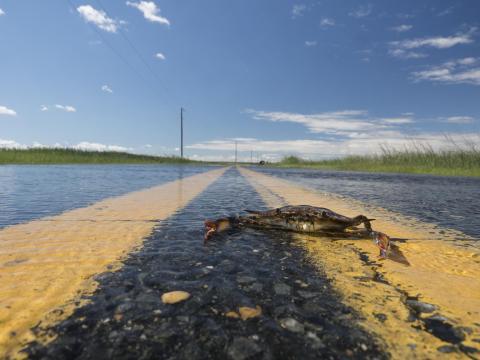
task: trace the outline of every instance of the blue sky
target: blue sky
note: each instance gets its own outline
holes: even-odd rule
[[[192,158],[228,159],[233,156],[233,143],[237,140],[241,159],[249,159],[253,150],[255,158],[276,160],[289,153],[316,158],[376,152],[383,143],[399,148],[414,141],[427,142],[434,147],[450,146],[447,137],[461,143],[480,143],[480,3],[475,0],[388,1],[328,0],[320,1],[236,0],[154,0],[72,0],[54,1],[0,0],[0,146],[63,146],[98,149],[125,149],[136,153],[178,154],[179,138],[179,107],[185,107],[185,153]]]

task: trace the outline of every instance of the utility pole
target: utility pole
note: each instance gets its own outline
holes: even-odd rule
[[[253,163],[253,150],[251,150],[251,163]]]
[[[184,111],[183,107],[181,107],[181,111],[180,116],[181,114],[180,118],[181,122],[180,126],[181,124],[181,157],[183,160],[183,111]]]
[[[235,141],[235,164],[237,164],[237,141]]]

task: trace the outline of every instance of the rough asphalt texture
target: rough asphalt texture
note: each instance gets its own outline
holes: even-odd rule
[[[160,225],[141,250],[130,255],[120,271],[105,273],[97,276],[100,285],[88,305],[78,308],[71,317],[51,328],[45,329],[40,325],[34,330],[39,334],[57,334],[58,338],[46,346],[33,342],[25,350],[31,359],[313,359],[379,359],[388,358],[374,337],[356,326],[357,314],[341,303],[325,276],[308,263],[301,248],[291,245],[290,235],[282,232],[265,232],[249,229],[228,233],[203,246],[203,223],[205,219],[235,213],[247,208],[260,209],[265,208],[259,197],[237,170],[231,169],[184,209]],[[226,317],[227,311],[237,311],[240,306],[261,307],[263,315],[246,320]],[[176,290],[188,291],[193,297],[183,302],[169,305],[161,303],[161,294]]]

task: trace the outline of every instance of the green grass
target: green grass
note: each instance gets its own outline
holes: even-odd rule
[[[177,164],[200,163],[195,161],[173,156],[157,156],[139,155],[122,152],[108,152],[88,151],[69,149],[37,148],[39,149],[0,149],[0,164]]]
[[[394,151],[386,149],[382,149],[382,154],[369,156],[349,156],[344,158],[319,161],[311,161],[292,156],[285,157],[282,161],[274,165],[281,167],[293,167],[353,171],[378,172],[412,173],[451,176],[480,176],[480,152],[474,148],[440,151],[434,151],[429,147],[417,147],[412,150],[398,151]]]

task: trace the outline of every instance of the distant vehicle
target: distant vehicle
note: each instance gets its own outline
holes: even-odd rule
[[[260,165],[262,166],[266,164],[264,160],[262,160],[259,162],[259,166]]]

